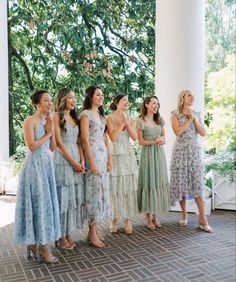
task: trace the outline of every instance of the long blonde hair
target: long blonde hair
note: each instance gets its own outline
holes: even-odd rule
[[[183,110],[184,98],[186,95],[190,93],[191,94],[192,94],[190,90],[182,90],[179,95],[178,98],[178,103],[177,107],[180,114],[182,114]]]

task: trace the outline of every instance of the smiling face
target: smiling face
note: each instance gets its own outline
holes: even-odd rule
[[[150,99],[149,103],[146,103],[145,105],[147,109],[147,111],[153,114],[157,113],[160,107],[159,102],[157,99],[158,98],[154,98],[154,97]]]
[[[189,91],[184,95],[183,100],[183,105],[192,106],[194,102],[194,98],[193,94]]]
[[[103,105],[104,98],[102,90],[98,88],[96,88],[93,95],[92,101],[92,105],[96,107],[99,107]]]
[[[36,104],[36,106],[37,110],[41,112],[41,113],[46,115],[47,114],[51,112],[52,106],[51,98],[49,94],[45,92],[46,93],[43,93],[38,104]]]
[[[66,99],[66,104],[65,106],[67,110],[74,110],[76,105],[76,96],[74,92],[72,91],[71,91],[67,94]]]
[[[117,109],[123,111],[127,111],[129,107],[129,101],[127,96],[123,96],[125,97],[121,98],[117,104]]]

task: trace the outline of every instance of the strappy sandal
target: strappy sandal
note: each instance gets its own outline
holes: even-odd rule
[[[68,242],[71,246],[76,247],[76,243],[72,238],[70,234],[68,234],[67,233],[66,238]]]
[[[200,229],[200,230],[205,232],[212,233],[214,232],[212,228],[208,225],[199,224],[198,229]]]
[[[153,223],[152,218],[150,216],[146,216],[145,221],[145,225],[147,229],[151,230],[155,230],[156,228],[156,227]]]
[[[28,259],[31,258],[31,253],[35,259],[38,260],[39,260],[38,253],[38,245],[34,244],[30,245],[27,245],[27,257]]]
[[[58,258],[54,257],[52,254],[50,247],[47,245],[41,245],[38,247],[39,261],[45,262],[47,264],[57,263],[58,262]]]
[[[110,233],[115,234],[117,233],[118,229],[117,221],[115,219],[111,221],[113,222],[110,223]]]
[[[87,240],[87,241],[89,245],[94,247],[97,248],[101,248],[105,247],[105,244],[101,241],[99,239],[91,240],[88,235]]]
[[[74,248],[75,247],[68,242],[66,237],[64,237],[55,242],[55,246],[58,248],[60,248],[62,250],[73,250]]]
[[[157,228],[161,228],[162,226],[159,220],[154,216],[153,217],[152,222],[155,226]]]

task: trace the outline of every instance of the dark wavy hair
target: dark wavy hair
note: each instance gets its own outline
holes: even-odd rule
[[[31,102],[34,108],[36,109],[36,105],[39,104],[43,94],[48,93],[48,91],[46,90],[39,90],[35,92],[30,96]]]
[[[64,112],[66,109],[66,100],[69,94],[72,90],[68,88],[63,88],[59,90],[56,96],[54,104],[54,111],[58,113],[59,119],[59,125],[62,131],[62,132],[66,132],[66,130],[65,125],[66,121],[64,117]],[[75,109],[71,110],[70,111],[70,115],[77,125],[79,124],[79,123]]]
[[[149,104],[152,98],[156,99],[158,102],[160,108],[160,104],[158,98],[155,96],[149,96],[145,98],[141,106],[141,109],[139,117],[144,120],[144,118],[147,114],[147,109],[146,104]],[[162,124],[163,121],[161,117],[160,116],[159,111],[158,109],[157,113],[154,114],[153,119],[158,125]]]
[[[113,100],[111,104],[110,104],[109,108],[113,111],[117,110],[117,106],[120,100],[124,98],[125,97],[127,97],[127,95],[123,94],[119,94],[117,95],[113,98]]]
[[[91,109],[92,107],[92,102],[94,94],[96,89],[101,89],[101,88],[95,85],[91,85],[93,86],[89,86],[86,90],[86,95],[84,100],[83,105],[82,111],[85,110]],[[98,109],[101,115],[101,116],[105,117],[105,115],[104,110],[102,106],[101,105]]]

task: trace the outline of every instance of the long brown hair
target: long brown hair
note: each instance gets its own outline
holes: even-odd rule
[[[58,113],[59,119],[59,125],[62,131],[62,132],[66,132],[66,130],[65,125],[66,121],[64,117],[64,112],[66,109],[66,100],[68,96],[72,90],[68,88],[63,88],[59,90],[56,96],[54,104],[54,111]],[[77,125],[79,124],[79,123],[75,109],[71,110],[70,111],[70,115]]]
[[[144,119],[144,118],[147,114],[147,109],[146,104],[149,104],[152,98],[156,99],[158,102],[160,108],[160,104],[158,98],[155,96],[149,96],[145,98],[141,106],[140,114],[139,116],[143,121]],[[154,113],[153,118],[154,121],[159,125],[163,123],[162,117],[161,119],[159,112],[159,108],[157,112],[158,113]]]
[[[95,85],[91,85],[93,86],[89,86],[86,90],[86,94],[83,104],[82,112],[84,110],[88,110],[92,108],[92,103],[93,97],[95,93],[96,88],[97,89],[101,89],[101,88]],[[104,110],[102,106],[98,107],[98,109],[102,117],[106,116],[105,115]]]

